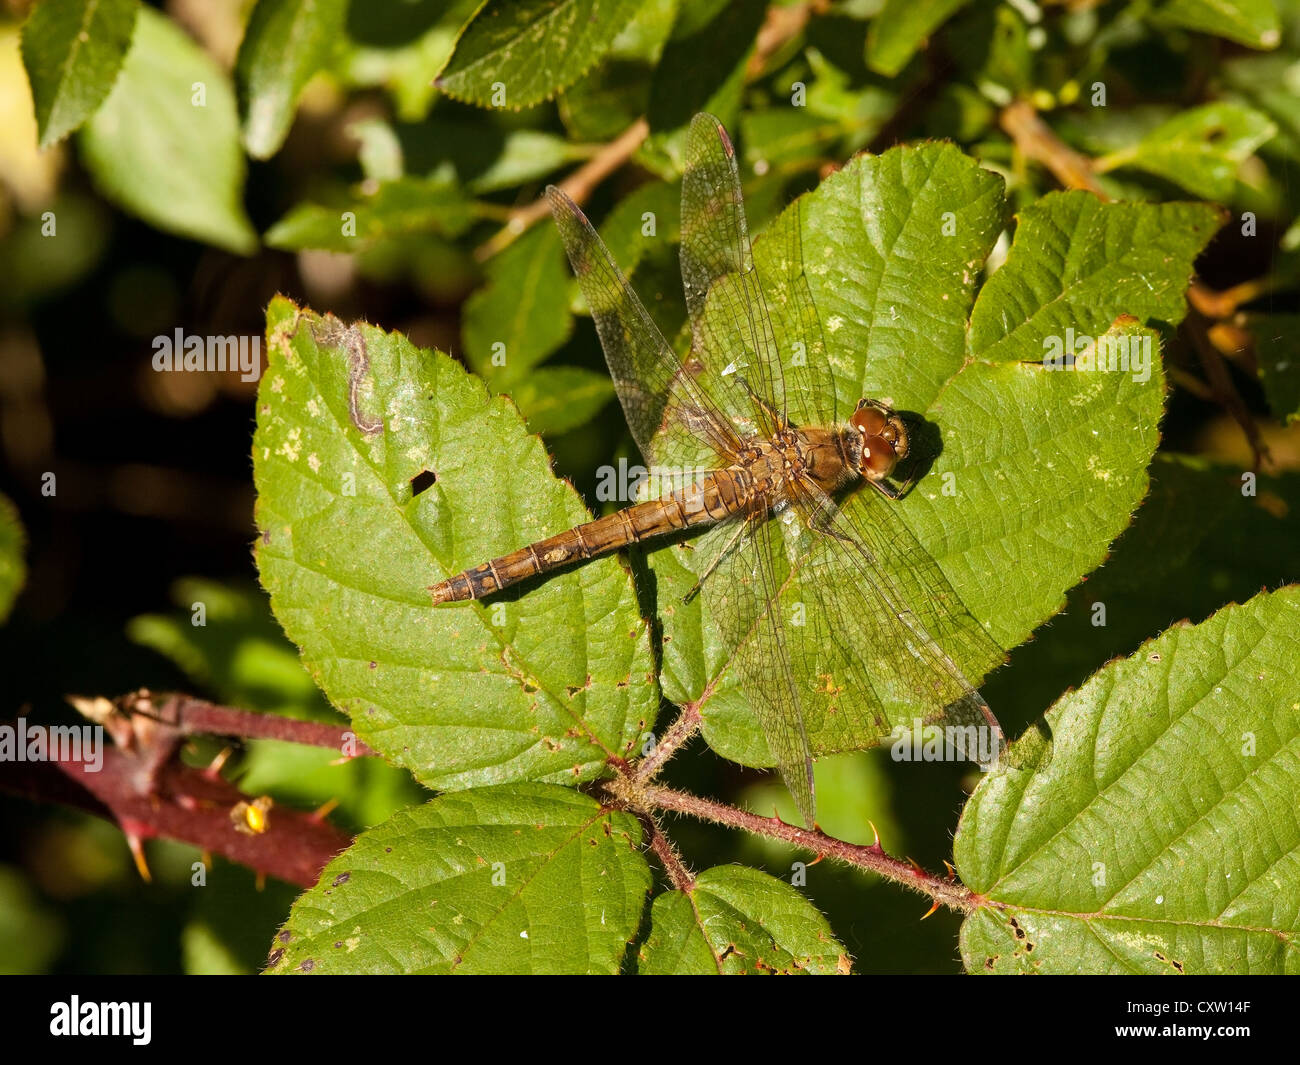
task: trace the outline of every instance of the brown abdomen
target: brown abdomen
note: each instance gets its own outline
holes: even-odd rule
[[[712,473],[695,486],[688,487],[657,500],[640,503],[537,542],[467,570],[430,587],[434,604],[483,598],[527,578],[621,549],[630,544],[690,527],[716,523],[746,504],[748,478],[743,470],[733,468]]]

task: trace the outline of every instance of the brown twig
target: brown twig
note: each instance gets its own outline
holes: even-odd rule
[[[115,701],[123,713],[147,718],[170,727],[180,735],[213,735],[251,739],[270,739],[338,750],[343,758],[371,756],[376,753],[359,740],[349,727],[299,720],[276,714],[255,713],[219,705],[178,693],[154,695],[145,688]]]
[[[1258,472],[1263,465],[1271,460],[1271,454],[1250,412],[1231,379],[1223,356],[1208,337],[1212,322],[1192,306],[1184,321],[1185,332],[1191,341],[1216,400],[1240,426],[1252,451],[1252,469]]]
[[[1031,104],[1024,100],[1016,100],[1004,108],[1000,116],[1000,124],[1021,154],[1045,166],[1064,187],[1072,189],[1085,189],[1104,201],[1110,199],[1098,182],[1090,160],[1063,143],[1041,118]]]
[[[690,891],[694,885],[694,879],[672,843],[652,817],[646,816],[643,820],[649,839],[650,850],[658,859],[675,890],[685,892]]]
[[[582,205],[599,184],[628,160],[650,133],[647,120],[641,117],[616,138],[603,146],[588,160],[557,185],[576,203]],[[549,204],[544,196],[532,203],[512,211],[505,226],[475,250],[474,257],[479,262],[486,261],[519,238],[528,228],[549,215]]]
[[[870,846],[853,844],[828,836],[818,828],[806,829],[785,823],[778,817],[767,818],[717,802],[654,785],[641,785],[623,789],[616,782],[610,786],[616,796],[644,803],[655,809],[669,811],[783,841],[806,849],[818,855],[873,872],[888,880],[926,895],[936,902],[959,912],[970,913],[986,901],[954,879],[928,873],[909,861],[898,859],[886,854],[878,839]]]
[[[142,755],[111,747],[102,750],[100,759],[74,758],[36,762],[0,762],[0,789],[38,801],[60,803],[118,823],[139,863],[141,840],[163,837],[185,842],[262,873],[305,887],[314,884],[323,866],[350,844],[352,836],[313,814],[276,806],[269,814],[262,832],[240,832],[232,812],[247,798],[224,778],[171,761],[151,772],[142,772]]]
[[[761,77],[772,57],[787,43],[803,31],[814,11],[820,12],[829,5],[822,0],[812,0],[812,2],[782,6],[774,5],[768,8],[757,36],[754,50],[746,64],[745,79],[750,82]]]

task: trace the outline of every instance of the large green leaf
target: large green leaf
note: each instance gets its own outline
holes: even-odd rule
[[[504,106],[517,110],[543,102],[576,81],[597,62],[636,13],[637,0],[489,0],[462,32],[450,61],[437,80],[437,87],[449,96],[484,107],[501,105],[497,92],[504,91]]]
[[[1172,0],[1154,10],[1159,21],[1222,37],[1250,47],[1263,49],[1276,47],[1281,40],[1280,25],[1275,0]]]
[[[613,558],[582,566],[517,599],[432,607],[427,587],[439,579],[574,525],[589,517],[573,489],[552,477],[541,441],[526,434],[517,413],[443,353],[418,350],[402,337],[365,325],[348,327],[276,299],[268,310],[268,365],[261,382],[254,454],[258,525],[257,562],[275,613],[329,699],[349,715],[363,740],[431,786],[447,790],[529,778],[571,783],[602,775],[611,756],[627,756],[657,711],[658,695],[648,640],[628,575]]]
[[[1300,973],[1296,898],[1300,891],[1300,824],[1293,799],[1300,786],[1300,703],[1293,674],[1296,632],[1300,630],[1300,591],[1293,586],[1225,609],[1200,625],[1174,627],[1124,661],[1111,664],[1046,714],[1053,757],[1035,771],[998,768],[983,781],[964,810],[955,844],[956,865],[965,883],[983,898],[961,929],[962,957],[971,972],[1204,973]]]
[[[609,811],[587,796],[557,786],[522,784],[451,794],[395,816],[385,824],[361,835],[350,849],[326,866],[318,885],[299,898],[272,948],[269,973],[614,974],[635,935],[652,881],[640,849],[642,828],[632,815]]]
[[[888,77],[893,77],[900,72],[929,36],[971,0],[886,0],[880,12],[872,22],[867,45],[867,62],[871,69]]]
[[[164,16],[145,6],[140,12],[132,45],[112,93],[78,135],[84,161],[104,195],[159,228],[244,254],[254,251],[258,241],[240,203],[245,171],[234,95],[224,70],[187,35]]]
[[[703,871],[687,890],[669,892],[657,897],[652,907],[650,935],[641,949],[639,971],[648,975],[847,974],[852,961],[824,918],[809,901],[794,888],[755,869],[739,866],[724,866]]]
[[[240,93],[243,142],[254,158],[268,158],[278,150],[288,133],[299,93],[322,66],[342,37],[348,0],[258,0],[245,30],[235,66]]]
[[[1166,179],[1199,196],[1210,200],[1229,201],[1234,194],[1237,173],[1243,162],[1278,131],[1267,115],[1238,103],[1217,102],[1180,113],[1146,135],[1135,145],[1099,160],[1098,169],[1105,170],[1118,166],[1131,166]]]
[[[80,126],[104,102],[118,76],[130,45],[138,8],[137,0],[50,0],[37,6],[22,28],[22,56],[31,84],[42,149],[55,143]]]

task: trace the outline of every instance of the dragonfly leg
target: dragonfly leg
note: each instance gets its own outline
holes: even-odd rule
[[[718,566],[735,548],[739,540],[746,530],[747,525],[746,521],[736,521],[737,528],[714,558],[708,561],[704,572],[698,576],[696,582],[683,598],[683,603],[690,603],[699,595],[704,581],[715,571]]]
[[[886,481],[868,481],[869,484],[884,496],[892,501],[899,501],[910,489],[915,480],[909,480],[901,489],[893,485]]]

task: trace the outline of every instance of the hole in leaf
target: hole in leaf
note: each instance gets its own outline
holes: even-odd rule
[[[418,496],[437,482],[437,475],[433,471],[425,470],[411,479],[410,483],[413,491],[413,496]]]

